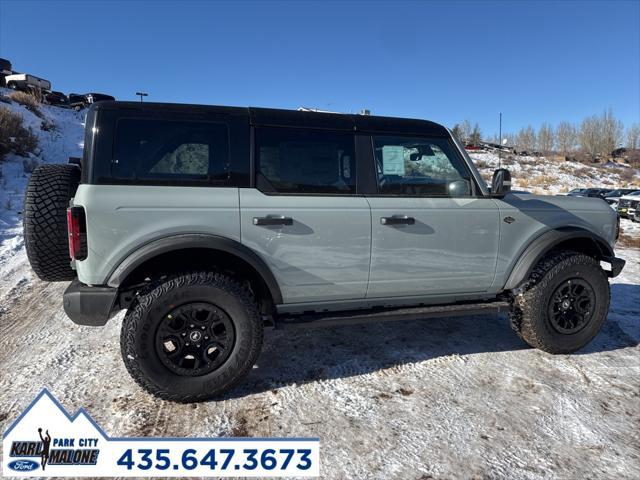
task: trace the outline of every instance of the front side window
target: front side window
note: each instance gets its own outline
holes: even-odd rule
[[[269,192],[314,194],[346,194],[355,193],[355,160],[354,135],[349,133],[311,130],[291,128],[262,127],[255,130],[256,152],[257,186],[262,191]]]
[[[447,197],[468,196],[472,193],[470,175],[464,164],[463,160],[457,155],[449,140],[442,138],[423,138],[380,136],[374,136],[373,141],[378,181],[378,192],[384,194],[427,196],[443,196]]]
[[[227,126],[223,124],[203,122],[153,120],[149,119],[123,119],[118,120],[112,165],[112,176],[117,179],[129,179],[138,181],[159,182],[225,182],[229,177],[229,143]]]

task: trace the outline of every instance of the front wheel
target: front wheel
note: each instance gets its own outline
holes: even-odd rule
[[[224,275],[210,272],[195,272],[175,276],[163,280],[138,297],[124,318],[121,334],[121,352],[127,369],[136,382],[152,394],[167,400],[182,402],[202,401],[219,395],[230,389],[246,375],[256,361],[262,345],[263,327],[254,298],[248,290],[233,279]]]
[[[603,270],[595,259],[586,255],[574,252],[560,252],[545,259],[534,269],[530,281],[531,285],[522,293],[515,297],[510,317],[512,328],[531,346],[554,354],[574,352],[587,344],[596,336],[607,317],[610,300],[609,283]]]

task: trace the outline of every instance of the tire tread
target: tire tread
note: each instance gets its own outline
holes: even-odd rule
[[[255,362],[260,352],[263,340],[263,330],[256,301],[250,291],[232,278],[223,274],[207,271],[197,271],[173,275],[152,283],[140,292],[126,313],[121,330],[121,353],[128,372],[138,385],[154,395],[166,400],[181,403],[199,402],[208,400],[223,393],[232,388],[246,375]],[[136,338],[135,334],[145,313],[150,308],[152,303],[175,288],[192,286],[193,285],[209,285],[226,291],[240,301],[250,319],[256,326],[256,334],[250,337],[249,358],[242,365],[238,365],[229,379],[216,390],[195,395],[186,393],[166,390],[151,382],[142,370],[138,362],[132,360],[136,355]]]
[[[77,275],[70,265],[71,260],[69,254],[68,245],[66,211],[70,200],[76,192],[80,178],[80,171],[76,166],[70,165],[55,164],[38,166],[32,173],[26,189],[23,212],[23,226],[26,252],[30,265],[39,278],[46,281],[71,281]]]
[[[609,285],[605,274],[595,259],[584,254],[572,251],[560,251],[546,257],[536,266],[522,292],[514,297],[509,319],[513,330],[529,345],[549,353],[570,353],[582,347],[560,347],[551,341],[556,334],[546,322],[540,321],[540,315],[546,315],[547,306],[544,300],[548,289],[552,288],[554,279],[565,270],[574,266],[583,266],[596,267],[606,284],[606,297],[608,303],[609,293]],[[598,333],[600,325],[595,328],[589,325],[585,328],[591,328],[590,336],[582,343],[586,346]]]

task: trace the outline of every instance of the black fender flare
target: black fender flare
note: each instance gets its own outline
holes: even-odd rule
[[[520,255],[518,259],[512,267],[503,290],[511,290],[519,287],[522,283],[528,279],[534,268],[543,257],[551,250],[558,245],[568,240],[572,240],[583,239],[592,242],[596,248],[600,253],[598,258],[602,259],[615,256],[612,247],[600,236],[588,230],[578,227],[562,227],[556,229],[550,230],[542,234],[531,242]]]
[[[173,251],[195,248],[204,248],[224,252],[235,256],[249,264],[261,277],[268,289],[275,305],[283,302],[280,288],[272,272],[263,259],[250,249],[235,240],[220,236],[209,234],[180,234],[165,237],[152,241],[142,246],[125,257],[110,273],[108,277],[107,285],[111,287],[117,287],[125,280],[128,275],[145,262],[159,255]]]

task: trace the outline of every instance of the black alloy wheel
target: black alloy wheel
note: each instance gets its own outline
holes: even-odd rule
[[[550,323],[555,330],[562,334],[573,334],[578,332],[586,326],[593,316],[596,299],[595,292],[589,283],[582,279],[576,278],[572,278],[565,281],[559,285],[551,296],[548,312]]]
[[[170,311],[163,319],[158,327],[156,334],[156,350],[163,364],[174,373],[185,376],[195,376],[208,374],[221,366],[228,358],[233,348],[235,341],[235,333],[232,321],[226,313],[214,304],[201,302],[195,302],[180,306]]]

